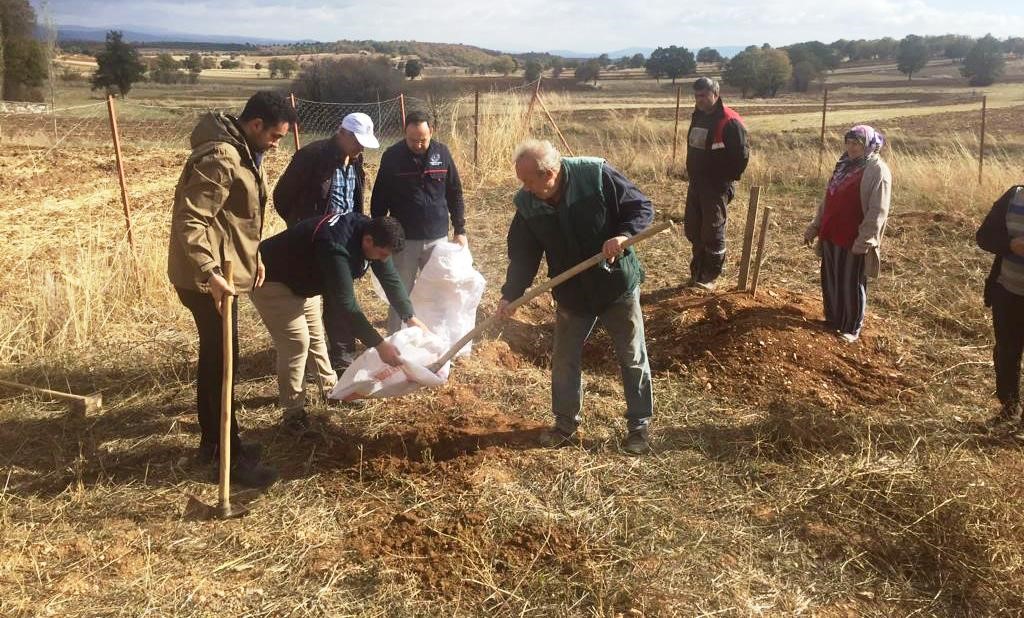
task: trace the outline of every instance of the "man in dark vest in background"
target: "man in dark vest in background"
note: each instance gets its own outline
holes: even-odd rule
[[[747,165],[749,157],[746,129],[740,116],[721,101],[719,84],[711,78],[701,77],[693,83],[695,106],[688,134],[688,144],[686,168],[689,181],[684,218],[684,233],[692,245],[692,256],[687,286],[712,290],[723,269],[726,250],[725,231],[728,205],[735,194],[735,181],[739,180]]]

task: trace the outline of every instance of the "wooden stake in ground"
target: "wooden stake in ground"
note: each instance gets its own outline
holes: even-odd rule
[[[546,115],[549,122],[556,132],[566,150],[570,156],[575,156],[572,150],[557,124],[555,122],[551,114],[539,93],[536,95],[536,99],[540,104],[542,109]]]
[[[739,266],[738,287],[739,291],[743,291],[747,289],[749,267],[757,214],[760,190],[759,186],[751,186],[741,257]]]
[[[300,143],[299,126],[297,120],[293,127],[294,131],[294,141],[296,153],[300,148]],[[297,118],[297,105],[295,95],[291,92],[290,97],[291,104],[295,112]]]
[[[539,94],[541,82],[541,78],[538,78],[528,108],[521,133],[521,138],[526,136],[527,134],[535,105],[540,95]]]
[[[980,185],[983,180],[983,173],[985,150],[986,124],[987,110],[987,96],[983,96],[982,105],[982,119],[980,137],[979,162],[979,170],[978,181]]]
[[[69,410],[74,414],[82,416],[102,410],[102,397],[99,393],[83,396],[46,389],[17,383],[4,380],[0,380],[0,385],[16,389],[27,391],[44,397],[62,400],[67,403]]]
[[[818,165],[818,173],[820,178],[822,171],[822,166],[826,144],[825,139],[828,96],[828,89],[826,88],[824,92],[822,111],[822,116]]]
[[[138,271],[137,254],[134,241],[131,217],[131,212],[129,203],[125,176],[114,99],[113,95],[108,95],[107,101],[108,105],[109,120],[112,134],[117,170],[119,181],[126,227],[127,237],[132,254],[136,264],[136,274],[139,275]]]
[[[762,219],[757,255],[752,276],[751,295],[755,297],[759,283],[760,277],[760,273],[764,258],[768,228],[773,208],[771,207],[766,207]]]
[[[672,157],[672,167],[675,167],[677,159],[677,152],[678,134],[681,99],[682,85],[677,85],[677,95],[675,111],[675,117],[673,138]]]
[[[474,99],[475,103],[474,110],[474,166],[478,168],[479,162],[479,112],[480,94],[479,89],[476,89]]]
[[[566,271],[531,289],[525,294],[509,304],[509,309],[514,310],[569,279],[601,263],[606,259],[602,253],[598,253]],[[464,347],[475,338],[501,320],[498,316],[493,316],[469,332],[456,342],[446,354],[429,366],[430,371],[436,373]],[[627,239],[623,244],[623,248],[627,248],[673,227],[672,221],[667,221],[652,226],[640,233]]]
[[[401,122],[400,133],[404,130],[406,122],[406,110],[405,103],[404,94],[400,94],[399,97],[400,108],[401,118]]]

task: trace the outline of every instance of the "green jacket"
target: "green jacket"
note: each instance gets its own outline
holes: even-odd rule
[[[168,256],[168,277],[175,287],[206,292],[210,271],[230,259],[234,266],[234,283],[237,290],[244,293],[253,287],[258,261],[258,251],[268,193],[265,179],[235,118],[221,113],[210,113],[202,117],[190,136],[192,152],[185,164],[175,191]]]
[[[605,241],[616,235],[632,236],[649,226],[653,218],[653,208],[650,201],[616,170],[597,157],[563,158],[562,169],[566,186],[561,203],[555,208],[523,189],[514,198],[516,212],[508,234],[508,253],[510,262],[502,295],[510,301],[522,295],[535,277],[542,254],[546,256],[550,278],[601,252]],[[557,302],[573,312],[599,315],[613,301],[634,290],[644,279],[643,268],[633,248],[628,248],[622,257],[611,264],[603,262],[556,287],[552,293]]]

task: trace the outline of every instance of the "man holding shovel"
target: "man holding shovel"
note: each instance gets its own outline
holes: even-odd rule
[[[653,412],[652,384],[639,299],[639,288],[645,273],[633,248],[623,249],[622,244],[651,225],[654,214],[652,203],[638,188],[602,159],[585,157],[563,158],[549,141],[528,140],[519,147],[514,160],[516,173],[523,186],[514,199],[516,211],[507,236],[509,264],[497,314],[504,318],[512,317],[509,305],[527,290],[537,273],[542,255],[546,256],[549,274],[552,278],[597,253],[603,253],[607,260],[554,287],[552,294],[557,304],[552,361],[552,406],[556,423],[541,439],[544,446],[559,447],[578,442],[577,429],[581,419],[582,384],[581,379],[582,347],[599,319],[611,336],[620,366],[626,402],[627,435],[621,446],[630,455],[650,452],[648,429]]]
[[[257,255],[268,191],[261,165],[264,154],[277,146],[297,119],[289,102],[274,92],[258,92],[249,99],[239,117],[214,112],[203,116],[191,134],[192,153],[186,162],[174,194],[167,272],[181,302],[191,311],[199,333],[199,355],[197,375],[197,412],[201,433],[197,460],[203,464],[216,463],[219,451],[222,374],[225,362],[222,345],[224,326],[220,315],[226,297],[261,286],[264,274]],[[259,444],[241,444],[232,399],[230,437],[231,479],[250,488],[268,486],[278,478],[275,470],[259,463]],[[237,367],[238,347],[237,328],[232,328],[232,366]],[[233,282],[225,279],[224,264],[230,261],[233,266]],[[232,303],[232,320],[237,327],[237,304]]]

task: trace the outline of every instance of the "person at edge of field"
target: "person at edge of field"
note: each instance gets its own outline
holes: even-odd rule
[[[684,217],[684,234],[692,246],[689,278],[685,285],[710,291],[715,288],[717,278],[721,275],[726,257],[726,230],[727,208],[735,194],[735,182],[740,179],[748,164],[749,154],[746,129],[741,117],[721,100],[719,82],[707,77],[701,77],[693,83],[695,105],[688,133],[686,169],[688,180]]]
[[[867,125],[857,125],[844,134],[845,151],[839,159],[814,218],[804,233],[804,242],[809,245],[817,239],[821,262],[820,273],[826,325],[848,343],[856,342],[860,335],[866,311],[868,278],[877,278],[880,271],[880,250],[891,202],[892,178],[890,170],[879,154],[885,141],[883,135]]]
[[[1016,185],[1003,194],[994,204],[975,235],[979,248],[995,255],[990,272],[985,283],[984,304],[991,309],[995,343],[993,351],[997,397],[1002,407],[994,420],[999,423],[1021,420],[1020,383],[1022,351],[1024,351],[1024,185]]]

